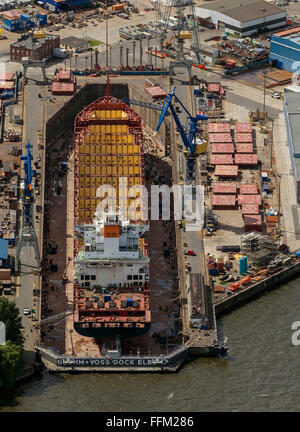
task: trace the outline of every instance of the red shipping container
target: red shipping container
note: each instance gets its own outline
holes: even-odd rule
[[[257,165],[258,161],[258,157],[257,154],[235,154],[235,164],[240,165]]]
[[[145,90],[152,98],[157,99],[165,98],[167,95],[167,94],[161,87],[157,86],[153,86],[149,87],[146,87]]]
[[[233,158],[231,154],[214,154],[210,156],[210,164],[213,165],[232,165],[233,163]]]
[[[242,214],[250,215],[255,214],[259,214],[259,206],[258,204],[250,203],[245,203],[243,204],[242,205]]]
[[[236,133],[236,142],[239,143],[252,143],[253,139],[252,133]]]
[[[224,262],[223,258],[218,258],[217,261],[217,267],[218,271],[223,271],[224,269]]]
[[[240,187],[240,193],[243,194],[249,195],[250,194],[258,194],[257,185],[258,184],[241,184]]]
[[[245,229],[247,231],[251,231],[253,230],[258,231],[262,231],[262,227],[261,216],[259,215],[244,215],[244,219]]]
[[[69,70],[63,71],[65,70],[60,70],[56,76],[58,80],[59,81],[63,82],[67,82],[71,81],[72,77],[71,71]]]
[[[234,209],[236,205],[236,199],[235,195],[213,195],[212,200],[212,208],[215,209],[225,209],[223,210],[230,209]]]
[[[72,95],[74,92],[74,83],[55,82],[52,82],[52,94],[55,95]]]
[[[239,205],[246,204],[254,204],[261,205],[261,199],[260,195],[238,195],[238,203]]]
[[[208,126],[208,132],[211,133],[230,133],[231,126],[230,123],[209,123]]]
[[[209,83],[208,86],[208,92],[212,92],[219,93],[220,89],[220,84],[218,83]]]
[[[217,165],[215,169],[215,175],[221,177],[237,177],[238,175],[238,165]]]
[[[251,133],[252,135],[252,125],[249,123],[236,123],[236,133]]]
[[[232,143],[232,137],[230,133],[210,133],[209,136],[209,141],[212,143]]]
[[[213,184],[213,193],[216,194],[236,194],[236,191],[237,187],[236,183],[228,182],[219,182]]]
[[[214,143],[216,144],[211,144],[212,152],[213,153],[214,153],[229,154],[227,153],[233,154],[234,152],[234,146],[233,144],[223,143]]]
[[[251,143],[236,143],[236,149],[237,153],[253,153],[253,144]]]

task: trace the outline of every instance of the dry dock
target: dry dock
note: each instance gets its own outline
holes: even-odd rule
[[[156,233],[150,243],[153,255],[151,277],[154,281],[160,278],[162,282],[156,284],[151,291],[154,318],[153,331],[148,339],[124,342],[122,346],[122,354],[106,349],[94,340],[87,340],[73,331],[73,319],[71,315],[57,325],[47,328],[42,337],[43,342],[38,350],[47,369],[54,371],[158,371],[173,372],[179,369],[188,357],[199,356],[217,356],[224,351],[222,341],[218,341],[217,328],[217,319],[224,313],[266,291],[272,289],[280,283],[299,274],[300,264],[295,258],[286,266],[276,270],[259,281],[254,281],[231,295],[216,293],[214,289],[215,283],[208,273],[208,255],[216,255],[216,247],[225,236],[230,244],[235,244],[242,230],[242,217],[240,209],[231,220],[230,213],[223,210],[217,210],[220,215],[219,228],[213,236],[206,237],[205,230],[198,231],[199,265],[200,273],[186,271],[187,261],[183,254],[186,241],[186,233],[176,224],[152,223],[151,229]],[[44,285],[44,297],[48,310],[44,317],[68,310],[72,311],[73,294],[72,285],[72,262],[69,258],[73,243],[72,235],[74,220],[69,207],[73,204],[72,189],[73,180],[72,143],[72,136],[68,134],[66,126],[71,125],[78,110],[93,98],[93,94],[99,96],[104,93],[104,85],[93,84],[84,88],[61,111],[49,120],[49,132],[47,150],[54,166],[67,158],[68,162],[68,173],[56,181],[50,172],[48,190],[48,239],[58,242],[58,255],[54,255],[54,262],[58,264],[58,273],[49,277]],[[180,181],[180,162],[177,157],[179,145],[172,123],[168,120],[165,125],[164,136],[166,143],[170,148],[171,159],[164,159],[165,148],[159,140],[154,146],[150,139],[151,131],[156,125],[158,112],[147,116],[148,125],[144,125],[144,132],[148,130],[148,150],[149,170],[155,166],[155,174],[151,173],[149,183],[159,181],[160,174],[172,167],[172,173],[168,174],[166,180],[176,184]],[[260,156],[266,164],[275,164],[274,158],[264,144],[263,136],[257,134],[256,148],[260,148],[265,156]],[[111,88],[117,97],[135,95],[142,91],[133,86],[129,93],[126,86],[121,84]],[[244,169],[242,180],[252,184],[257,182],[259,171]],[[210,172],[206,165],[199,161],[197,175],[199,183],[205,182],[205,173]],[[55,138],[52,125],[57,122],[60,133],[65,133],[58,142]],[[207,187],[208,204],[211,204],[211,190]],[[172,252],[169,259],[162,252],[166,249]],[[280,198],[274,193],[272,205]],[[230,220],[230,229],[226,226],[228,216]],[[64,275],[69,282],[65,283],[61,282]],[[62,231],[57,240],[57,228]],[[161,331],[169,325],[168,332]],[[48,255],[48,271],[51,257]],[[163,289],[163,301],[161,295],[159,289]],[[58,184],[60,193],[54,189]],[[274,177],[275,187],[278,178]]]

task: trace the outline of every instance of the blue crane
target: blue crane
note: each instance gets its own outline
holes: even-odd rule
[[[32,144],[31,146],[29,139],[28,142],[25,147],[27,150],[27,155],[21,156],[21,160],[25,161],[24,162],[24,169],[25,173],[24,184],[24,188],[23,201],[26,202],[31,202],[33,197],[32,196],[32,189],[33,191],[32,182],[32,175],[31,162],[32,158],[31,151]]]
[[[25,172],[24,181],[22,203],[22,223],[20,236],[17,247],[15,263],[15,268],[16,272],[20,270],[20,258],[21,250],[23,246],[33,246],[38,264],[38,268],[40,265],[40,257],[37,237],[35,232],[34,223],[34,213],[33,209],[34,201],[32,179],[35,175],[35,170],[32,170],[31,163],[33,157],[31,151],[32,146],[29,140],[25,147],[27,150],[27,154],[20,157],[24,162],[24,170]]]
[[[174,87],[171,93],[169,93],[164,102],[162,108],[160,116],[157,127],[154,133],[158,132],[165,117],[169,108],[174,118],[175,122],[184,144],[188,153],[188,158],[195,156],[196,141],[197,135],[200,139],[200,134],[201,130],[198,128],[197,123],[201,120],[206,120],[209,118],[205,115],[198,114],[193,117],[183,104],[175,94],[176,87]],[[187,114],[187,124],[185,128],[182,125],[177,114],[172,102],[173,98],[178,102]]]

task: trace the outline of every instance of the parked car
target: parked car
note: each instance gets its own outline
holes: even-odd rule
[[[26,308],[24,308],[24,314],[25,316],[29,316],[31,313],[30,309]]]
[[[192,250],[187,250],[183,252],[185,253],[183,254],[190,256],[196,256],[196,253]]]
[[[274,92],[272,95],[273,98],[280,99],[281,98],[281,94],[278,92]]]

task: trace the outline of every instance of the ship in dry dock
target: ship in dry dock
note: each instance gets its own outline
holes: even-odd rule
[[[145,234],[149,228],[141,218],[140,206],[135,201],[134,214],[120,210],[121,202],[127,204],[127,208],[132,208],[132,201],[138,198],[128,198],[128,189],[133,186],[145,184],[142,125],[138,114],[120,100],[110,95],[109,82],[107,82],[106,94],[83,109],[76,117],[74,131],[75,146],[74,159],[74,210],[75,214],[74,245],[74,300],[75,304],[74,321],[74,329],[82,335],[95,338],[140,336],[148,331],[151,325],[148,244]],[[116,194],[116,207],[99,210],[100,199],[97,190],[104,185],[113,186]],[[127,186],[119,184],[126,178]]]

